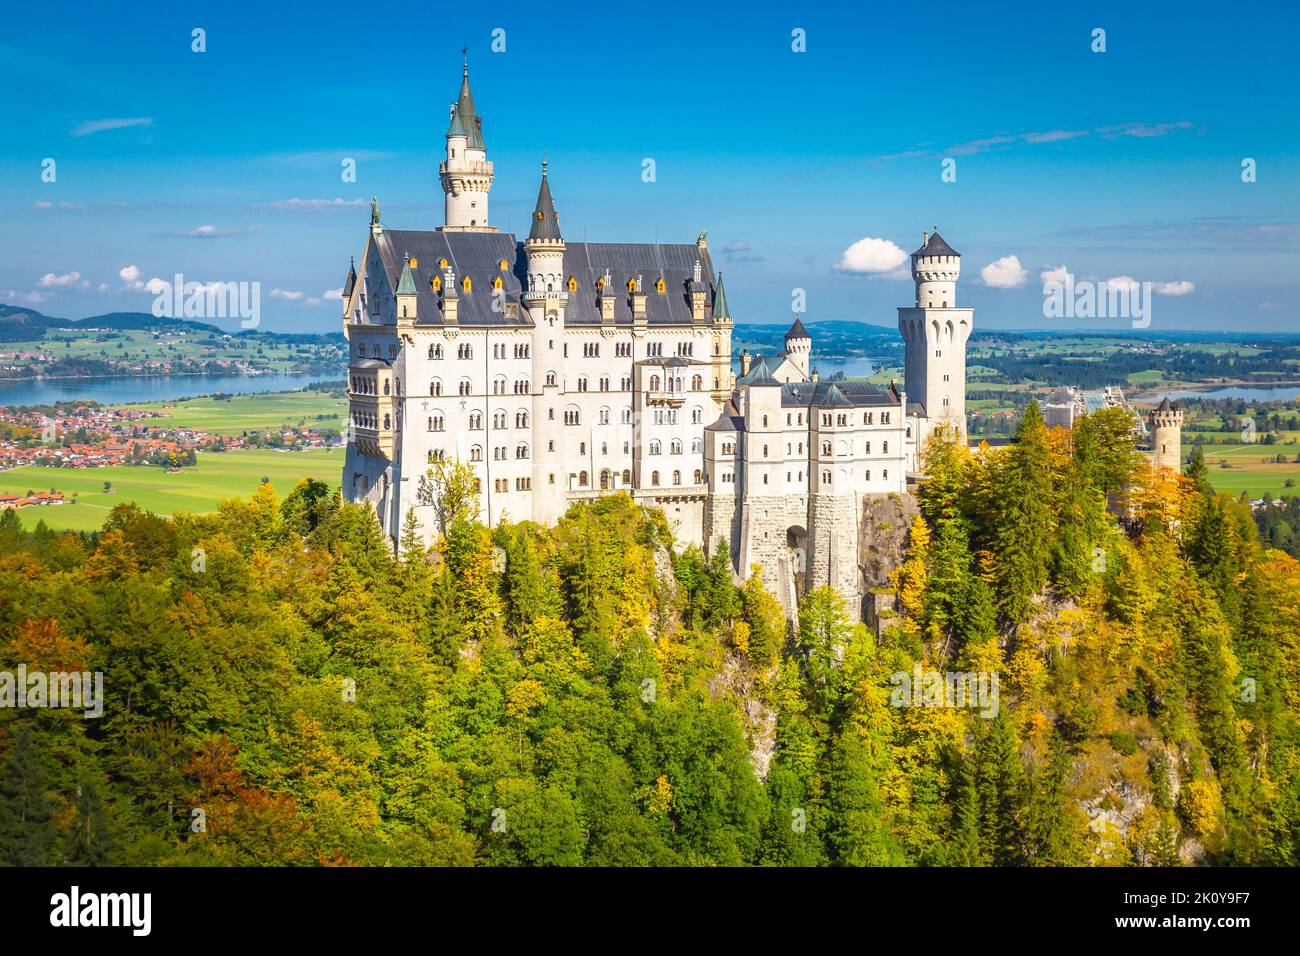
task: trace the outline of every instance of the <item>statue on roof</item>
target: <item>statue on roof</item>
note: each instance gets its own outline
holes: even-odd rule
[[[380,208],[378,199],[373,196],[370,202],[371,214],[371,225],[379,224],[380,220]]]

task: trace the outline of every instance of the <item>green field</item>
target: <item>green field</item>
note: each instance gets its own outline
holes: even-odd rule
[[[192,428],[216,435],[238,435],[246,431],[264,431],[286,427],[320,427],[341,430],[346,426],[347,399],[331,397],[321,391],[296,392],[237,395],[226,401],[206,397],[170,402],[159,402],[120,406],[124,408],[140,408],[159,412],[158,417],[141,420],[140,424],[152,427],[179,427]]]
[[[112,507],[125,502],[135,502],[143,509],[167,516],[175,512],[205,512],[214,510],[221,499],[235,497],[246,498],[256,490],[263,476],[268,477],[277,492],[283,497],[301,477],[311,477],[334,486],[339,486],[345,453],[339,448],[292,452],[261,449],[199,454],[198,465],[169,475],[161,467],[124,465],[92,469],[64,469],[30,466],[0,472],[0,494],[25,494],[30,490],[57,490],[69,498],[77,492],[76,504],[27,508],[17,512],[29,528],[42,519],[53,529],[98,530]],[[113,493],[105,494],[102,487],[107,480],[112,483]]]
[[[1300,494],[1300,463],[1265,463],[1262,459],[1281,453],[1293,459],[1296,453],[1295,446],[1268,446],[1257,444],[1235,445],[1207,445],[1203,446],[1210,480],[1216,490],[1239,494],[1244,490],[1253,500],[1268,491],[1273,497]],[[1287,479],[1295,481],[1297,486],[1290,488],[1284,487]],[[1221,462],[1228,462],[1233,467],[1223,468]]]

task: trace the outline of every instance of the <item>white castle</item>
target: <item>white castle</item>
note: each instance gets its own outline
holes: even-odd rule
[[[343,287],[343,328],[349,343],[350,428],[342,490],[349,501],[372,503],[384,533],[396,545],[408,512],[413,512],[427,541],[436,531],[433,508],[418,492],[431,463],[454,459],[470,464],[477,478],[483,520],[556,523],[574,503],[621,492],[666,514],[680,543],[727,549],[742,578],[756,564],[789,610],[801,589],[832,583],[852,599],[861,596],[857,531],[865,498],[905,494],[922,446],[935,427],[947,424],[965,435],[965,351],[974,315],[956,304],[960,257],[935,231],[911,257],[916,304],[897,310],[905,347],[905,386],[819,381],[810,366],[812,338],[798,319],[786,335],[782,354],[743,361],[739,378],[732,370],[732,317],[703,232],[693,244],[566,242],[552,198],[545,159],[527,240],[492,227],[488,199],[494,179],[466,69],[451,115],[441,170],[446,224],[430,232],[387,229],[374,201],[366,249]]]

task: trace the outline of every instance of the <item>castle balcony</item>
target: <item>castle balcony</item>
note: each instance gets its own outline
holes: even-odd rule
[[[392,398],[370,395],[353,395],[349,403],[349,440],[365,457],[392,459],[396,443],[396,410]]]
[[[665,405],[677,408],[683,405],[687,397],[686,393],[682,392],[659,390],[647,391],[646,396],[647,403],[651,405]]]
[[[489,161],[473,161],[457,160],[451,163],[444,160],[439,163],[439,171],[442,176],[450,173],[454,176],[473,175],[492,177],[493,173],[493,163]]]

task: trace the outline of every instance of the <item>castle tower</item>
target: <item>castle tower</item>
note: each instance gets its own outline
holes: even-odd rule
[[[567,510],[563,384],[564,374],[562,359],[566,308],[568,296],[564,273],[564,256],[566,245],[561,234],[548,180],[547,161],[543,159],[541,180],[528,238],[524,245],[527,262],[527,276],[521,299],[533,322],[532,354],[533,358],[534,425],[533,488],[534,521],[556,523]]]
[[[795,366],[804,380],[808,380],[810,376],[810,356],[812,344],[811,336],[798,317],[784,336],[785,353],[791,364]]]
[[[938,426],[956,427],[963,436],[967,434],[965,412],[965,365],[966,345],[973,326],[973,309],[956,307],[956,287],[960,272],[960,255],[936,232],[923,234],[923,245],[911,255],[911,267],[916,289],[914,307],[900,307],[898,320],[905,347],[905,390],[910,401],[922,404],[926,413],[917,448],[923,450],[925,441]]]
[[[1181,430],[1184,418],[1182,409],[1165,397],[1157,408],[1149,413],[1148,421],[1151,432],[1151,454],[1153,466],[1158,469],[1169,469],[1180,474],[1182,464],[1181,441]]]
[[[445,231],[496,232],[489,224],[488,199],[494,176],[492,163],[487,160],[480,119],[476,113],[468,79],[468,67],[466,59],[458,101],[451,106],[450,124],[446,136],[446,158],[440,165],[440,177],[445,196]]]

